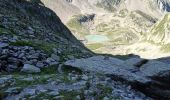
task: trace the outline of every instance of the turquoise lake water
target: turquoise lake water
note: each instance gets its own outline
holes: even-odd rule
[[[85,37],[88,41],[89,42],[102,42],[110,40],[106,37],[108,36],[100,35],[88,35]]]

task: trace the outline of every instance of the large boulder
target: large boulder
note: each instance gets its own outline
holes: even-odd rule
[[[34,66],[29,64],[24,64],[24,66],[21,70],[22,72],[31,73],[37,73],[41,72],[40,68]]]
[[[122,62],[124,61],[115,58],[100,56],[95,56],[87,59],[82,59],[84,58],[80,59],[70,60],[66,62],[65,63],[66,66],[70,66],[78,68],[85,70],[88,70],[97,72],[101,72],[105,74],[110,74],[113,72],[111,71],[117,68],[124,63]]]
[[[127,59],[129,60],[123,61],[115,58],[109,57],[99,56],[95,56],[93,57],[92,57],[84,59],[78,59],[66,61],[64,64],[65,67],[70,67],[77,68],[84,71],[92,71],[98,73],[104,74],[109,76],[116,80],[125,82],[131,85],[132,85],[132,87],[141,91],[145,93],[150,96],[155,97],[158,99],[170,99],[170,96],[167,94],[170,94],[170,86],[167,84],[170,84],[170,65],[165,63],[154,60],[148,61],[143,59],[137,58]]]

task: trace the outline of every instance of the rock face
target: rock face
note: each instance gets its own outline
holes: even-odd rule
[[[168,95],[170,92],[170,87],[168,86],[170,77],[169,78],[170,72],[170,65],[155,60],[147,61],[143,62],[141,58],[141,60],[134,60],[134,58],[133,57],[134,62],[137,62],[134,64],[127,64],[126,61],[121,61],[121,60],[109,57],[98,56],[94,56],[96,57],[93,57],[85,59],[81,59],[71,60],[64,63],[65,67],[72,67],[80,69],[84,71],[91,71],[108,75],[114,79],[118,80],[119,81],[124,81],[132,85],[132,87],[136,88],[142,91],[148,95],[162,99],[170,99],[170,96]],[[133,65],[139,64],[140,61],[140,65],[136,66]]]

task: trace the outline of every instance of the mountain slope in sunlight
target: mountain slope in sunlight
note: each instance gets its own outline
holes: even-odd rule
[[[165,44],[170,43],[170,14],[167,14],[159,21],[151,28],[150,33],[147,34],[147,40],[150,40],[156,43],[158,43]]]

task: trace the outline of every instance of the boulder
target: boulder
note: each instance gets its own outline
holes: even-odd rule
[[[148,60],[140,58],[134,57],[135,58],[131,58],[125,61],[124,64],[132,66],[139,67],[146,63],[147,63]]]
[[[132,58],[125,61],[120,60],[115,58],[109,57],[99,56],[95,56],[93,57],[80,59],[70,60],[66,61],[64,64],[65,67],[70,67],[77,68],[84,71],[90,71],[107,75],[113,79],[118,81],[122,81],[127,83],[131,85],[134,88],[139,90],[143,92],[147,95],[154,97],[157,99],[170,99],[170,86],[167,84],[170,84],[170,65],[165,63],[154,60],[152,60],[148,61],[143,59],[137,58]]]
[[[9,44],[7,43],[0,42],[0,48],[4,48],[9,46]]]
[[[29,64],[24,64],[24,66],[21,70],[22,72],[31,73],[37,73],[41,72],[40,68],[34,66]]]
[[[60,59],[60,57],[58,55],[54,54],[52,54],[51,57],[53,59],[56,61],[59,61]]]
[[[83,57],[82,59],[68,60],[67,63],[66,61],[64,65],[66,66],[70,66],[78,68],[85,70],[88,70],[97,72],[101,72],[105,74],[109,74],[112,73],[112,70],[119,67],[122,63],[123,65],[123,61],[115,58],[107,57],[109,58],[102,56],[95,56],[90,58],[84,59]]]

